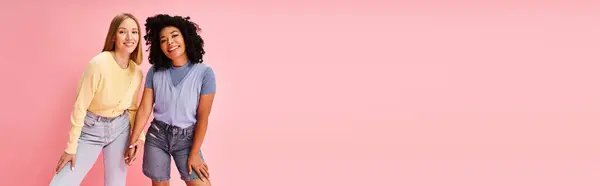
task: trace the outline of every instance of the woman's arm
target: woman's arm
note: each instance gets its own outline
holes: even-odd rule
[[[140,139],[142,132],[146,125],[152,111],[154,102],[154,96],[153,98],[154,93],[152,88],[144,88],[144,91],[142,96],[141,103],[137,111],[137,113],[134,122],[132,132],[130,138],[130,144],[134,143],[137,139]]]
[[[141,88],[139,87],[143,87],[143,83],[140,83],[136,88],[133,95],[132,101],[129,108],[128,107],[130,126],[131,127],[130,131],[131,133],[134,129],[135,120],[139,107],[139,101],[140,90]],[[145,136],[143,132],[144,131],[142,131],[138,139],[143,140],[145,140]],[[141,78],[140,76],[140,79],[143,79],[143,74]]]
[[[131,165],[137,159],[137,154],[142,147],[142,143],[145,139],[145,136],[142,135],[144,129],[152,110],[154,100],[153,93],[153,88],[145,88],[142,97],[141,103],[137,111],[129,141],[129,145],[128,149],[125,154],[125,164]]]
[[[199,154],[207,129],[209,116],[211,111],[212,106],[215,94],[216,93],[211,93],[213,94],[207,94],[201,95],[199,99],[199,103],[197,111],[197,120],[196,127],[194,135],[194,141],[192,145],[190,154]]]
[[[100,69],[96,63],[90,62],[81,77],[79,83],[73,110],[70,118],[71,124],[67,146],[65,152],[69,154],[75,154],[78,146],[78,140],[81,134],[81,131],[84,124],[84,120],[87,114],[87,110],[92,101],[97,90],[100,82]]]
[[[208,125],[208,121],[212,106],[216,90],[216,85],[214,75],[214,73],[210,67],[209,67],[205,73],[202,80],[202,84],[197,111],[197,118],[193,140],[192,146],[190,152],[188,159],[188,170],[190,175],[195,170],[199,176],[201,180],[205,180],[202,177],[209,179],[208,167],[200,157],[200,151],[204,140]]]
[[[154,103],[153,80],[153,76],[154,72],[152,66],[148,71],[146,75],[145,86],[142,96],[141,102],[138,109],[134,120],[129,141],[129,146],[126,152],[125,157],[125,163],[130,165],[134,162],[136,158],[140,148],[142,148],[142,142],[146,139],[143,130],[152,112]]]
[[[152,113],[154,102],[153,81],[154,71],[154,67],[152,67],[147,71],[146,78],[144,84],[144,90],[142,96],[141,102],[137,111],[136,116],[134,120],[132,120],[133,124],[130,139],[130,145],[136,142],[137,139],[145,139],[142,132],[146,125],[150,115]]]
[[[192,145],[190,154],[199,154],[207,129],[209,117],[213,103],[216,91],[216,82],[214,72],[212,68],[208,67],[204,74],[202,81],[202,84],[197,112],[197,119],[193,145]]]
[[[81,134],[82,129],[87,112],[88,108],[92,101],[100,83],[101,79],[100,70],[98,66],[94,62],[90,62],[81,77],[79,83],[77,90],[77,94],[76,99],[72,113],[70,118],[71,120],[71,126],[69,132],[69,136],[66,148],[59,160],[55,169],[55,172],[57,173],[67,164],[65,163],[71,162],[71,170],[75,169],[75,155],[77,151],[78,144],[78,140]]]

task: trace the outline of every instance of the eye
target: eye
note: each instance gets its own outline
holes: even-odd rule
[[[138,31],[134,31],[131,33],[135,34],[138,34]]]
[[[121,30],[120,29],[119,34],[124,34],[125,32]]]
[[[160,40],[160,42],[161,44],[165,42],[167,40],[162,39],[164,40]]]
[[[180,35],[177,34],[175,34],[171,37],[174,38],[178,36]]]

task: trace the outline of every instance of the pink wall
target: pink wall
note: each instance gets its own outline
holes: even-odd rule
[[[600,162],[599,139],[600,89],[598,85],[600,62],[600,3],[488,3],[468,4],[446,3],[370,3],[313,0],[291,2],[263,1],[195,1],[171,3],[163,0],[144,4],[139,1],[66,2],[4,3],[0,11],[2,39],[0,78],[1,86],[0,174],[4,178],[2,185],[36,186],[48,184],[56,162],[67,141],[68,119],[74,99],[76,84],[86,62],[100,50],[111,18],[119,12],[132,12],[142,20],[156,13],[188,15],[201,25],[207,44],[206,62],[215,68],[218,80],[218,92],[204,151],[211,169],[214,186],[257,185],[274,186],[327,185],[460,185],[465,186],[524,185],[599,185]],[[129,185],[150,185],[141,172],[141,160],[130,169]],[[85,181],[84,186],[102,186],[102,164],[98,163]],[[173,168],[173,185],[183,185]],[[145,60],[144,71],[150,66]]]

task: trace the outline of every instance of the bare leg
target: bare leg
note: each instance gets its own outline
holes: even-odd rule
[[[152,181],[152,186],[168,186],[170,185],[169,181],[164,181],[160,182]]]
[[[203,177],[203,181],[199,180],[185,181],[187,182],[185,182],[187,186],[211,186],[210,180],[207,179]]]

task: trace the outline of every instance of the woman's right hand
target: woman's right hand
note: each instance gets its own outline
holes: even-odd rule
[[[65,152],[64,152],[59,160],[56,168],[55,173],[58,174],[58,172],[67,164],[65,163],[71,162],[71,169],[73,172],[75,165],[75,154],[69,154]]]
[[[127,165],[132,165],[132,163],[136,160],[138,153],[144,145],[143,146],[144,141],[139,139],[138,139],[128,147],[124,156],[126,158],[124,158]]]

